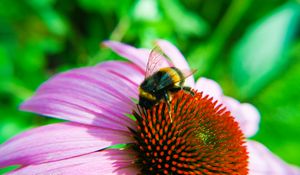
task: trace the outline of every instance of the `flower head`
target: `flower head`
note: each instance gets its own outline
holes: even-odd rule
[[[244,137],[238,125],[230,115],[230,113],[220,106],[216,106],[208,96],[203,97],[202,93],[195,92],[193,96],[182,91],[175,94],[170,105],[171,112],[169,112],[167,104],[164,102],[150,110],[142,110],[138,113],[133,113],[137,119],[137,130],[132,130],[136,141],[133,147],[138,154],[136,162],[141,169],[142,174],[215,174],[247,174],[248,170],[248,158],[244,141]],[[171,122],[169,115],[174,118]]]
[[[246,174],[248,168],[250,174],[299,174],[298,169],[292,168],[271,153],[263,146],[258,143],[251,141],[246,142],[249,155],[249,167],[245,166],[247,157],[242,134],[233,118],[219,104],[224,103],[247,136],[250,136],[256,132],[256,126],[259,120],[259,115],[256,109],[250,104],[241,104],[233,99],[225,96],[219,91],[210,89],[215,94],[209,94],[215,99],[209,99],[206,87],[214,87],[210,80],[203,84],[201,79],[195,83],[192,76],[186,80],[186,85],[202,91],[204,95],[197,92],[195,98],[181,92],[177,93],[171,103],[171,114],[174,120],[171,124],[166,112],[166,104],[162,103],[154,108],[143,113],[134,113],[137,122],[127,116],[134,110],[138,112],[132,98],[138,99],[138,86],[144,79],[146,63],[150,50],[146,49],[139,49],[117,42],[108,41],[103,44],[111,48],[122,56],[130,60],[130,62],[111,61],[102,63],[96,66],[74,69],[57,75],[41,85],[33,97],[21,105],[21,109],[52,117],[66,120],[70,122],[47,125],[24,132],[0,146],[0,167],[15,165],[21,166],[10,174],[136,174],[150,171],[153,155],[162,157],[153,161],[164,162],[161,166],[167,166],[166,171],[186,174],[195,168],[207,174],[211,173],[232,172]],[[161,40],[156,42],[170,58],[175,66],[181,69],[189,69],[188,65],[181,53],[169,42]],[[111,149],[111,145],[125,144],[130,145],[129,149]],[[166,165],[169,149],[175,163],[171,162]],[[167,145],[168,151],[159,152],[155,149],[164,150]],[[143,152],[150,146],[152,150]],[[159,168],[157,163],[155,168]]]

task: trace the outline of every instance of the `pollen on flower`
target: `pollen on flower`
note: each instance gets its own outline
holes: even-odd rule
[[[193,96],[182,91],[179,91],[174,95],[169,108],[164,101],[148,110],[142,108],[138,111],[133,113],[137,120],[137,130],[131,130],[136,141],[132,148],[137,154],[137,159],[135,163],[140,169],[142,174],[222,174],[237,174],[242,175],[248,173],[248,156],[246,148],[244,144],[244,136],[238,125],[228,111],[220,105],[218,106],[208,96],[204,96],[198,92]],[[169,116],[171,114],[173,120],[172,122]],[[171,109],[170,113],[168,109]]]

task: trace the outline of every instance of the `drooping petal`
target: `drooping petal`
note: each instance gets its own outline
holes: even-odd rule
[[[0,146],[0,167],[3,167],[11,165],[20,165],[39,164],[45,162],[55,161],[90,153],[107,147],[112,145],[124,143],[131,143],[132,141],[129,132],[119,131],[92,126],[73,123],[61,123],[57,124],[53,124],[30,130],[19,135]]]
[[[30,99],[21,105],[21,109],[24,110],[38,113],[44,115],[63,119],[81,123],[127,131],[127,127],[134,125],[133,121],[124,115],[131,112],[131,111],[135,105],[131,98],[137,98],[137,84],[133,83],[136,77],[127,76],[125,80],[124,75],[126,75],[127,71],[132,70],[129,72],[132,76],[135,71],[137,75],[141,75],[140,71],[130,65],[130,63],[111,63],[111,69],[115,68],[121,71],[120,64],[122,65],[124,71],[120,74],[113,73],[98,66],[75,69],[57,75],[40,86],[35,95]]]
[[[129,60],[140,67],[142,69],[140,70],[145,70],[150,52],[150,50],[146,49],[138,49],[129,45],[125,44],[115,41],[105,41],[104,40],[103,45],[108,47],[121,56],[128,59]]]
[[[238,101],[230,97],[225,96],[223,97],[222,98],[223,104],[227,107],[235,118],[239,123],[242,130],[246,136],[246,137],[250,137],[254,135],[258,130],[259,123],[260,119],[260,115],[258,111],[253,105],[246,103],[241,103]]]
[[[171,43],[165,40],[157,40],[157,45],[159,45],[163,51],[171,60],[175,67],[176,67],[182,70],[190,70],[190,68],[186,60],[179,50]],[[185,84],[188,86],[189,86],[193,87],[195,83],[194,81],[194,77],[192,75],[185,80]]]
[[[132,161],[133,163],[133,157],[129,151],[123,150],[102,150],[104,151],[97,152],[68,159],[52,162],[40,164],[26,166],[16,170],[9,174],[16,175],[20,174],[24,175],[41,174],[69,174],[92,175],[131,175],[139,173],[137,168],[133,166]]]
[[[204,95],[209,95],[209,96],[214,98],[214,100],[219,100],[217,101],[221,102],[223,93],[221,88],[218,83],[210,79],[208,79],[206,78],[202,77],[197,80],[195,87],[198,91],[203,92]]]
[[[248,141],[247,144],[248,149],[249,153],[249,174],[252,175],[300,175],[300,169],[291,166],[286,163],[278,157],[271,153],[266,147],[259,143],[254,141]]]

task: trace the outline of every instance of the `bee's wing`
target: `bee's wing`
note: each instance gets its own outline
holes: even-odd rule
[[[155,46],[151,51],[149,55],[148,61],[147,64],[145,76],[146,78],[150,76],[154,73],[158,71],[160,68],[164,67],[168,67],[172,66],[172,64],[168,59],[168,57],[167,57],[159,46]]]
[[[197,70],[198,69],[185,69],[183,70],[179,70],[182,72],[184,79],[185,79],[190,76],[194,74]]]

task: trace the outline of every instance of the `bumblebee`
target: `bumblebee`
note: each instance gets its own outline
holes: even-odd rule
[[[169,67],[171,63],[166,55],[162,51],[157,45],[150,53],[146,69],[146,76],[144,80],[139,87],[139,105],[147,109],[151,108],[162,100],[165,100],[168,104],[169,110],[170,112],[170,104],[172,93],[176,92],[180,90],[183,90],[193,95],[194,94],[191,88],[183,85],[186,78],[194,73],[196,71],[183,71],[173,66]]]

